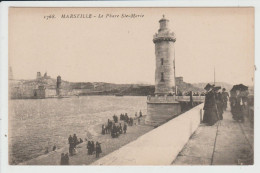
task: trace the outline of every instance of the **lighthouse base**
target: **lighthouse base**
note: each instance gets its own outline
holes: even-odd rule
[[[166,97],[148,97],[147,104],[147,115],[145,120],[145,124],[146,124],[154,126],[158,126],[162,124],[177,115],[181,113],[181,104],[175,100],[174,96]]]

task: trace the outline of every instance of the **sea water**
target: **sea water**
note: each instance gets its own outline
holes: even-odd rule
[[[44,154],[47,146],[50,152],[55,144],[56,148],[61,148],[68,144],[68,136],[75,134],[80,138],[85,139],[94,126],[99,124],[106,123],[108,118],[111,119],[114,114],[119,115],[122,113],[126,113],[131,116],[135,116],[135,112],[142,110],[142,114],[146,114],[146,97],[140,96],[125,96],[121,97],[111,96],[84,96],[80,97],[74,97],[58,99],[59,98],[47,99],[10,100],[9,103],[9,149],[9,158],[10,164],[16,164],[36,157]]]

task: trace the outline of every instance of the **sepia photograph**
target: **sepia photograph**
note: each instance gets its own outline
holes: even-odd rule
[[[255,43],[255,7],[125,7],[9,7],[8,12],[8,164],[12,166],[17,165],[37,166],[64,165],[106,166],[111,165],[145,166],[210,165],[254,165],[254,123]]]

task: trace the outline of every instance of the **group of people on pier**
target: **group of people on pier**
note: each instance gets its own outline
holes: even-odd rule
[[[107,123],[102,125],[102,127],[101,134],[105,135],[106,134],[111,134],[111,137],[114,138],[118,137],[119,135],[124,133],[125,134],[127,130],[127,126],[133,126],[134,124],[134,119],[136,119],[138,120],[138,124],[140,124],[140,120],[143,115],[142,114],[141,110],[140,109],[139,115],[139,117],[136,111],[135,116],[136,117],[129,117],[127,113],[123,114],[121,113],[118,121],[118,115],[113,115],[113,120],[108,119]],[[119,121],[120,119],[120,123]]]
[[[72,156],[76,154],[76,145],[81,144],[79,143],[83,143],[83,140],[80,138],[78,139],[75,133],[72,138],[71,134],[68,139],[69,147],[69,154]]]
[[[226,109],[227,107],[227,103],[229,96],[229,94],[227,93],[225,88],[222,89],[222,92],[220,92],[221,87],[208,84],[207,84],[204,89],[206,90],[204,108],[203,108],[204,110],[203,123],[207,123],[206,124],[211,126],[215,124],[218,120],[222,120],[223,118],[223,113]]]
[[[69,155],[67,152],[66,154],[62,153],[61,155],[61,159],[60,164],[63,165],[69,165]]]
[[[102,127],[102,133],[103,135],[107,134],[111,134],[112,139],[113,138],[117,137],[121,134],[123,133],[125,134],[127,130],[127,125],[124,121],[123,128],[120,121],[120,123],[117,122],[119,121],[114,122],[116,121],[111,121],[109,118],[108,121],[106,125],[103,124]]]
[[[218,120],[222,120],[223,118],[223,112],[227,109],[227,105],[228,99],[230,102],[230,106],[233,120],[244,122],[244,115],[248,114],[247,113],[248,95],[249,95],[248,88],[248,87],[242,84],[236,85],[234,85],[232,89],[230,91],[230,97],[229,94],[224,87],[221,92],[218,91],[222,88],[221,87],[217,87],[213,85],[207,84],[205,88],[204,89],[206,90],[204,108],[204,113],[203,122],[208,124],[209,125],[214,125]]]
[[[91,155],[95,153],[96,154],[96,158],[98,158],[100,153],[102,153],[101,145],[102,144],[97,141],[96,144],[96,146],[94,142],[95,141],[88,141],[87,145],[88,155]]]

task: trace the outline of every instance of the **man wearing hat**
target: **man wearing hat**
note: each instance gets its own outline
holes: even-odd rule
[[[217,108],[215,97],[214,86],[209,84],[207,84],[204,89],[206,90],[205,98],[204,109],[203,123],[205,123],[211,126],[213,125],[218,121]]]

